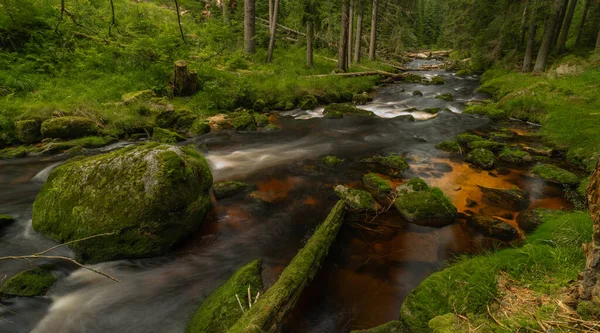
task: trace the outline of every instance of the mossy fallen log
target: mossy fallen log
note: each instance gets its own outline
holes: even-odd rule
[[[229,331],[230,333],[245,332],[278,332],[283,319],[294,307],[305,287],[312,281],[335,239],[342,224],[345,212],[343,201],[338,201],[325,221],[320,225],[306,244],[299,252],[281,275],[278,280],[240,319]]]

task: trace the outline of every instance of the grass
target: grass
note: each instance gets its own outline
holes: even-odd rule
[[[527,286],[531,292],[553,296],[561,293],[562,289],[577,279],[577,274],[585,268],[585,258],[580,244],[591,241],[592,231],[592,220],[587,212],[555,212],[542,213],[543,224],[525,240],[522,247],[504,249],[473,257],[459,257],[454,264],[442,271],[433,274],[409,294],[401,309],[401,318],[412,332],[431,332],[428,324],[433,318],[451,313],[474,317],[487,314],[487,306],[492,306],[496,300],[502,297],[497,283],[498,277],[504,273],[517,284]],[[516,320],[509,323],[513,331],[521,325],[525,328],[535,329],[538,323]],[[548,317],[551,313],[544,314],[545,309],[539,309],[538,316]],[[495,325],[488,316],[487,324],[491,326]]]

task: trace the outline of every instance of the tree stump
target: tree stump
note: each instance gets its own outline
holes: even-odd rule
[[[190,96],[196,93],[198,88],[197,79],[197,73],[194,71],[188,71],[187,64],[184,60],[177,60],[174,65],[174,73],[173,90],[174,96]]]
[[[588,244],[584,244],[583,249],[586,255],[586,268],[583,275],[583,280],[579,292],[579,296],[580,300],[588,300],[600,304],[600,163],[592,176],[590,184],[587,193],[587,197],[590,211],[594,225],[594,232],[592,242]]]

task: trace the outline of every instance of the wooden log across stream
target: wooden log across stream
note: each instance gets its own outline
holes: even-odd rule
[[[282,321],[289,312],[293,310],[304,289],[312,280],[317,273],[331,246],[336,238],[344,219],[345,209],[343,201],[338,201],[325,221],[320,225],[306,244],[298,253],[283,272],[275,284],[271,287],[267,291],[228,331],[229,333],[252,332],[279,332]]]

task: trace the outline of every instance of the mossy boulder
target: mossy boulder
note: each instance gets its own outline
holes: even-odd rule
[[[52,275],[51,270],[52,266],[42,266],[26,270],[13,276],[6,281],[0,290],[0,296],[4,298],[15,297],[30,297],[43,296],[58,279]]]
[[[114,234],[69,245],[79,259],[85,262],[98,262],[112,260],[142,258],[163,255],[178,244],[201,224],[210,204],[209,190],[212,184],[212,176],[205,158],[192,147],[178,147],[152,143],[144,145],[127,147],[107,154],[85,158],[75,158],[53,170],[34,202],[32,224],[34,229],[62,243],[106,233]]]
[[[183,108],[184,109],[170,110],[163,110],[156,115],[155,122],[158,127],[170,129],[181,130],[189,130],[197,119],[197,117],[191,110]]]
[[[322,163],[327,166],[333,168],[337,167],[338,166],[345,161],[336,156],[326,156],[322,158]]]
[[[371,166],[376,169],[381,173],[387,175],[395,177],[401,177],[403,173],[409,170],[409,166],[405,159],[397,154],[391,154],[387,156],[377,156],[370,158],[365,158],[361,160],[361,162]]]
[[[265,126],[261,129],[261,131],[266,132],[276,132],[281,130],[280,127],[274,124],[269,124]]]
[[[253,110],[258,111],[256,112],[261,112],[266,110],[267,104],[263,99],[258,99],[254,102],[253,106]]]
[[[469,133],[465,133],[458,135],[455,137],[455,141],[463,145],[467,145],[473,142],[479,141],[483,141],[484,139],[480,136],[475,134]]]
[[[213,193],[217,199],[221,199],[233,196],[247,189],[248,185],[244,183],[240,182],[232,181],[223,182],[217,183],[213,185]]]
[[[316,108],[318,105],[318,101],[316,97],[312,95],[310,95],[302,98],[299,103],[298,107],[301,109],[306,110],[310,110]]]
[[[491,169],[494,167],[495,159],[495,155],[490,150],[479,148],[481,149],[475,149],[469,153],[466,159],[469,162],[484,169]]]
[[[482,193],[482,198],[484,202],[493,206],[509,210],[521,210],[527,208],[530,202],[528,193],[516,187],[510,189],[490,188],[482,186],[478,186]]]
[[[257,129],[257,126],[253,115],[249,113],[244,112],[236,116],[232,119],[232,124],[237,131],[253,131]]]
[[[525,165],[529,164],[533,162],[533,157],[528,153],[522,150],[518,149],[510,149],[506,148],[499,155],[499,159],[505,162],[517,165]]]
[[[155,127],[153,131],[152,140],[162,143],[171,144],[183,141],[185,140],[185,137],[175,132],[165,129],[157,127]]]
[[[133,92],[127,93],[122,96],[122,101],[126,104],[131,104],[135,103],[148,101],[154,97],[156,96],[156,95],[153,90],[147,89],[148,90],[144,90]]]
[[[566,170],[556,166],[548,164],[540,164],[531,169],[531,174],[535,176],[550,182],[563,185],[572,186],[577,186],[580,182],[579,178],[574,174]]]
[[[263,291],[261,260],[256,260],[239,269],[232,277],[203,301],[188,324],[186,329],[186,333],[219,333],[226,332],[242,317],[243,313],[237,301],[236,295],[238,295],[245,310],[248,310],[247,296],[249,287],[250,288],[253,300],[257,293]]]
[[[366,105],[367,103],[372,101],[374,99],[366,92],[365,92],[358,94],[354,94],[352,100],[355,105]]]
[[[204,121],[199,119],[195,120],[190,129],[190,133],[195,136],[200,136],[208,133],[212,130],[211,129],[210,125]]]
[[[15,220],[12,216],[0,214],[0,230],[15,222]]]
[[[16,136],[18,140],[24,143],[33,143],[37,142],[42,138],[41,131],[41,122],[37,120],[21,120],[15,122],[15,128]]]
[[[443,77],[439,76],[435,76],[431,78],[431,80],[425,82],[426,84],[431,85],[441,85],[445,84],[445,80]]]
[[[345,116],[357,116],[372,117],[376,115],[373,112],[362,110],[350,103],[335,103],[326,106],[323,112],[326,118],[341,118],[340,115]]]
[[[531,210],[528,210],[520,213],[517,218],[516,221],[520,229],[527,233],[533,232],[538,226],[542,224],[543,220],[543,215],[544,211],[540,209],[535,209]]]
[[[400,212],[405,219],[412,223],[423,226],[438,227],[444,226],[453,223],[457,214],[457,210],[448,197],[444,195],[441,189],[428,186],[421,178],[415,178],[396,189],[399,195],[394,204],[395,208]]]
[[[29,155],[29,150],[24,146],[18,146],[16,147],[11,147],[0,150],[0,158],[5,159],[12,159],[21,158],[25,157]]]
[[[518,231],[514,227],[502,220],[495,217],[485,216],[479,215],[475,215],[467,218],[467,223],[474,229],[478,231],[487,236],[500,239],[508,241],[513,240],[519,236]]]
[[[420,90],[416,90],[414,91],[413,91],[412,95],[415,96],[421,96],[422,98],[423,94]]]
[[[361,190],[353,189],[346,187],[342,185],[339,185],[334,188],[335,193],[339,198],[343,200],[346,206],[350,211],[359,212],[369,212],[374,213],[378,211],[379,207],[378,203],[374,200],[370,193]]]
[[[461,150],[459,145],[457,141],[451,140],[447,140],[441,142],[435,146],[438,149],[449,152],[458,152]]]
[[[435,99],[439,99],[447,101],[454,101],[454,97],[449,93],[445,93],[436,96]]]
[[[391,192],[391,188],[387,181],[386,181],[378,175],[374,173],[369,173],[364,175],[362,180],[366,187],[375,191],[379,194],[384,194],[383,195],[387,194]]]
[[[385,324],[378,326],[374,328],[363,330],[359,330],[351,331],[351,333],[402,333],[406,332],[404,325],[399,321],[392,321]]]
[[[504,143],[488,140],[483,140],[481,141],[475,141],[468,144],[469,148],[474,149],[484,149],[489,150],[493,152],[500,152],[508,147],[505,143]]]
[[[417,74],[409,73],[408,73],[403,76],[403,81],[406,83],[421,83],[424,79],[423,77]]]
[[[94,121],[88,118],[75,116],[62,117],[54,118],[44,121],[41,126],[41,134],[46,138],[72,139],[97,134],[99,130],[98,127]]]
[[[258,113],[254,113],[253,115],[257,126],[262,127],[268,124],[269,122],[268,117],[266,114]]]

